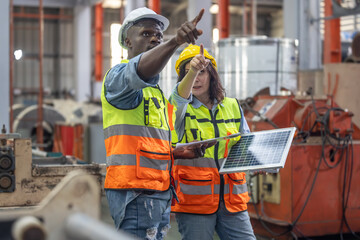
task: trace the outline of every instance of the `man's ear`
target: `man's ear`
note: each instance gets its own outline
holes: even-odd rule
[[[129,38],[126,38],[124,42],[125,42],[125,46],[126,45],[128,49],[131,49],[132,45],[131,47],[131,42]]]

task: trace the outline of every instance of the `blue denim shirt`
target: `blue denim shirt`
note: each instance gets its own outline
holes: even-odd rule
[[[174,89],[169,99],[169,100],[177,109],[176,113],[176,117],[175,128],[178,135],[178,140],[182,139],[183,136],[185,131],[185,115],[187,107],[188,104],[192,104],[194,108],[199,108],[201,105],[206,106],[190,93],[190,98],[186,99],[184,98],[179,95],[177,90],[179,83],[178,83]],[[239,131],[242,133],[249,133],[250,131],[249,127],[243,113],[243,111],[240,107],[241,114],[241,118],[240,127]],[[216,110],[218,105],[216,98],[214,104],[212,108],[212,112],[215,113]]]
[[[142,89],[151,86],[153,87],[157,85],[159,81],[159,74],[145,82],[137,73],[137,67],[142,55],[141,54],[131,59],[130,59],[128,63],[122,63],[115,66],[109,70],[104,81],[105,90],[105,97],[110,104],[121,109],[131,109],[139,105],[142,100]],[[141,194],[141,191],[129,190],[123,190],[105,189],[110,211],[115,223],[116,228],[119,229],[121,223],[125,215],[125,210],[127,205]],[[149,198],[154,198],[168,200],[169,198],[169,191],[160,192],[149,195]]]

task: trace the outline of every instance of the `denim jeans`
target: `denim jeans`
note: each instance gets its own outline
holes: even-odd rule
[[[215,229],[221,240],[254,240],[256,239],[253,231],[249,216],[247,211],[244,211],[236,213],[231,213],[227,211],[222,201],[218,210],[216,213],[208,215],[197,214],[179,213],[175,215],[178,225],[179,232],[181,233],[183,240],[192,240],[196,239],[203,240],[208,240],[213,239]]]
[[[141,239],[153,240],[164,239],[170,227],[171,194],[170,190],[163,192],[156,192],[152,194],[140,193],[135,191],[113,190],[107,190],[106,193],[108,200],[110,211],[113,218],[118,229],[124,231],[140,238]],[[127,197],[122,196],[127,192]]]

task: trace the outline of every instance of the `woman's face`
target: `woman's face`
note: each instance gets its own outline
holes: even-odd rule
[[[198,73],[198,74],[195,80],[192,90],[192,94],[199,99],[204,98],[208,98],[210,94],[210,76],[209,72],[206,67],[205,69]],[[189,71],[190,67],[190,62],[185,65],[185,73],[187,73]]]

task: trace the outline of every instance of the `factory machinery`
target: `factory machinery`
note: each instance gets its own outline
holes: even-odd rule
[[[290,149],[285,167],[277,173],[248,178],[252,198],[248,206],[255,233],[259,236],[281,239],[293,239],[332,235],[349,236],[353,239],[359,239],[360,225],[360,130],[352,121],[353,114],[349,111],[338,106],[331,96],[323,97],[310,97],[280,96],[258,95],[258,96],[241,101],[251,131],[257,131],[295,126],[297,130],[296,136]]]
[[[21,138],[19,134],[7,134],[4,128],[0,137],[0,240],[44,240],[91,239],[95,240],[102,239],[134,239],[125,234],[116,231],[111,227],[99,221],[100,216],[102,189],[105,171],[105,164],[89,163],[82,162],[72,156],[47,156],[39,157],[34,154],[30,138]]]
[[[296,126],[297,133],[289,152],[285,167],[277,173],[248,178],[248,182],[252,200],[248,205],[255,235],[279,239],[291,239],[339,234],[345,234],[359,238],[360,226],[360,151],[360,134],[359,125],[354,124],[352,112],[338,106],[337,103],[349,96],[358,97],[345,91],[356,89],[354,78],[349,77],[340,79],[347,84],[331,94],[339,97],[336,101],[330,96],[281,96],[259,95],[241,102],[248,123],[252,132],[257,131]],[[15,127],[16,131],[24,134],[27,138],[23,138],[18,134],[6,134],[5,129],[0,136],[0,240],[17,239],[131,239],[126,236],[119,237],[117,232],[98,221],[100,214],[100,199],[105,171],[105,165],[98,157],[85,163],[76,158],[64,155],[56,156],[52,155],[34,156],[31,139],[36,123],[33,119],[37,112],[32,108],[26,108],[17,114]],[[73,125],[59,125],[58,121],[66,121],[65,116],[88,116],[79,114],[79,106],[66,111],[58,107],[46,109],[44,119],[49,133],[54,133],[54,146],[60,142],[65,147],[69,142],[69,135],[57,135],[57,125],[62,130]],[[89,144],[91,149],[97,149],[89,157],[101,152],[98,148],[103,142],[102,138],[94,137],[98,142]],[[346,65],[343,72],[358,75],[352,68],[358,69],[358,65]],[[96,130],[102,131],[101,124],[92,125]],[[331,65],[324,68],[332,70],[337,68]],[[355,113],[359,110],[356,105],[352,109]],[[53,114],[56,108],[59,114]]]

